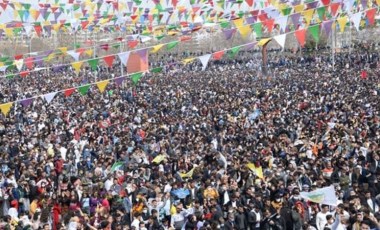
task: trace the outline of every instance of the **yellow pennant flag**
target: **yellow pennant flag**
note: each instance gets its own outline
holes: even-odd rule
[[[60,50],[65,56],[67,52],[67,50],[69,48],[66,47],[61,47],[57,49]]]
[[[296,5],[294,8],[294,10],[297,14],[298,13],[304,10],[304,4],[298,4],[300,5]]]
[[[84,62],[73,62],[72,65],[73,69],[74,68],[77,75],[79,74],[81,67],[83,63]]]
[[[61,26],[61,24],[59,23],[57,24],[55,24],[52,26],[54,31],[57,32],[58,32]]]
[[[160,154],[161,155],[157,155],[152,161],[154,163],[158,164],[164,160],[165,158],[165,156]]]
[[[84,52],[84,53],[90,57],[94,56],[93,55],[93,50],[91,49],[87,50]]]
[[[180,32],[176,31],[169,31],[168,34],[169,36],[173,36],[178,34]]]
[[[264,38],[266,39],[262,39],[256,44],[259,46],[263,46],[272,40],[270,39],[272,38]]]
[[[306,22],[306,26],[310,26],[309,25],[313,17],[314,13],[314,9],[308,9],[310,10],[306,10],[303,15],[304,15],[305,20]]]
[[[189,58],[182,60],[182,63],[185,65],[193,61],[194,60],[196,59],[194,58]]]
[[[11,28],[5,28],[4,30],[6,35],[8,38],[12,38],[13,36],[13,29]]]
[[[233,20],[233,22],[235,26],[235,27],[240,28],[238,27],[242,27],[244,22],[243,23],[243,18],[238,18],[240,19]]]
[[[8,116],[7,115],[9,112],[13,104],[13,102],[9,102],[9,103],[2,104],[0,105],[0,109],[4,116]]]
[[[248,163],[246,166],[253,172],[255,173],[257,177],[260,177],[258,178],[262,179],[264,178],[263,175],[263,171],[261,165],[260,167],[256,167],[253,163]]]
[[[6,25],[2,23],[0,23],[0,29],[3,29],[3,31],[6,27]]]
[[[251,31],[251,25],[244,25],[246,26],[242,26],[237,28],[242,37],[243,38],[245,39],[246,38],[250,35]]]
[[[153,45],[151,52],[152,53],[156,53],[165,45],[163,44],[159,44],[154,46]]]
[[[100,92],[103,93],[109,82],[109,80],[105,80],[103,81],[97,82],[96,84]]]
[[[344,32],[347,22],[348,21],[347,16],[343,16],[345,17],[341,17],[337,19],[339,25],[340,31],[340,32]]]
[[[52,52],[51,54],[47,56],[46,61],[51,61],[55,56],[54,52],[53,54]]]

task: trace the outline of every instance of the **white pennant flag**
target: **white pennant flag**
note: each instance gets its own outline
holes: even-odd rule
[[[280,27],[280,31],[281,31],[285,32],[288,20],[288,16],[282,16],[284,17],[280,17],[276,18],[275,22],[277,25],[278,23]]]
[[[147,36],[140,36],[141,42],[144,43],[152,39],[151,37]]]
[[[27,36],[30,36],[31,34],[32,28],[34,28],[30,25],[25,25],[24,28],[25,31]]]
[[[55,92],[51,93],[50,93],[43,95],[43,98],[47,101],[48,105],[54,98],[57,93]]]
[[[68,53],[68,54],[73,57],[75,61],[78,61],[79,59],[80,53],[78,52],[73,51],[75,50],[70,50],[66,52]]]
[[[121,62],[124,66],[126,66],[129,58],[130,53],[129,51],[127,52],[119,53],[118,56]]]
[[[23,66],[24,60],[22,59],[18,59],[20,60],[14,60],[14,64],[15,64],[18,70],[18,71],[22,71],[21,70]]]
[[[274,38],[277,43],[284,49],[285,47],[286,38],[286,34],[281,34],[274,37]]]
[[[212,55],[211,54],[208,54],[204,55],[200,57],[199,58],[199,59],[201,62],[203,66],[202,70],[204,71],[207,67],[208,63],[209,60]]]
[[[7,66],[1,66],[0,69],[1,72],[5,72],[7,68]]]
[[[350,19],[353,23],[357,31],[359,31],[360,23],[362,15],[362,12],[358,12],[358,13],[353,14]]]

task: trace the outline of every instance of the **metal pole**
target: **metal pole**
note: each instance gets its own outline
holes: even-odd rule
[[[120,66],[121,76],[122,76],[124,75],[123,64],[121,60],[120,61]],[[123,44],[125,43],[121,42],[120,41],[119,52],[122,53],[123,51]],[[121,39],[123,39],[122,32],[120,29],[120,35]]]
[[[335,34],[335,30],[336,26],[331,32],[332,32],[331,38],[332,42],[332,63],[333,69],[335,72],[335,41],[334,43],[335,39],[334,41]]]

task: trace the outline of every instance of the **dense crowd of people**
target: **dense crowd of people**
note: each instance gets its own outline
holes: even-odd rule
[[[175,61],[181,57],[164,56],[155,59],[151,66],[164,66],[163,72],[157,74],[147,73],[136,86],[128,79],[119,85],[111,81],[103,94],[93,85],[85,96],[75,93],[68,97],[59,92],[49,104],[41,96],[28,107],[15,103],[8,116],[1,116],[0,123],[1,144],[0,205],[1,229],[82,229],[189,230],[200,229],[249,230],[350,229],[380,229],[380,116],[380,72],[377,67],[379,57],[377,53],[358,49],[349,54],[337,54],[334,67],[330,56],[322,53],[288,56],[278,52],[271,52],[268,65],[271,71],[270,77],[260,77],[260,56],[250,52],[241,52],[234,58],[210,62],[206,70],[197,61],[184,66]],[[25,78],[1,79],[0,98],[4,103],[78,86],[97,80],[120,76],[120,68],[116,64],[114,68],[99,68],[96,74],[85,69],[77,77],[70,68],[62,67],[34,73]],[[299,194],[332,185],[339,200],[335,206],[310,202]],[[248,163],[262,169],[262,175],[248,167]]]

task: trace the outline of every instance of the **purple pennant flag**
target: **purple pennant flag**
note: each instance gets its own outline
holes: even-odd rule
[[[324,21],[322,24],[322,28],[324,29],[327,36],[328,38],[330,34],[332,28],[333,20],[328,20],[330,21]]]
[[[308,3],[307,6],[308,9],[315,9],[318,5],[318,1],[313,1],[315,2]]]
[[[49,56],[52,52],[53,54],[53,50],[47,50],[46,52],[45,50],[43,54],[46,56]]]
[[[123,76],[119,76],[121,77],[114,78],[114,81],[116,85],[121,85],[122,83],[125,79],[125,77]]]
[[[29,99],[25,99],[20,102],[21,103],[23,107],[27,107],[30,106],[33,101],[33,98],[27,98]]]
[[[291,16],[291,19],[293,23],[293,25],[297,28],[299,24],[300,18],[300,13],[297,13],[289,15]]]
[[[173,7],[169,7],[165,9],[167,10],[166,11],[170,14],[172,14],[174,12]]]
[[[47,11],[47,9],[45,8],[41,8],[39,11],[43,18],[45,18]]]
[[[292,4],[294,6],[301,4],[300,3],[300,1],[293,1]]]
[[[146,48],[144,49],[142,49],[135,51],[139,56],[141,60],[145,63],[146,63],[148,58],[147,59],[148,49]]]
[[[248,51],[254,48],[257,43],[258,42],[251,42],[253,43],[249,43],[244,46],[244,50],[247,51]]]
[[[46,25],[45,27],[44,25],[44,29],[50,38],[51,35],[51,25]]]
[[[42,67],[43,65],[43,57],[36,57],[34,61],[35,65],[39,67]]]
[[[181,31],[182,35],[187,35],[191,33],[191,31],[189,30],[183,30]]]
[[[248,17],[247,19],[246,17],[246,22],[247,24],[251,24],[255,23],[255,18],[253,17]]]
[[[130,12],[132,9],[133,3],[131,0],[131,2],[127,2],[127,5]]]
[[[226,40],[227,40],[231,39],[234,34],[235,34],[236,30],[236,28],[231,28],[233,29],[229,29],[223,30],[224,35]]]
[[[361,0],[361,3],[364,9],[368,8],[367,7],[367,0]]]
[[[57,11],[55,12],[54,13],[54,17],[57,22],[59,16],[60,16],[62,12],[61,11]]]

